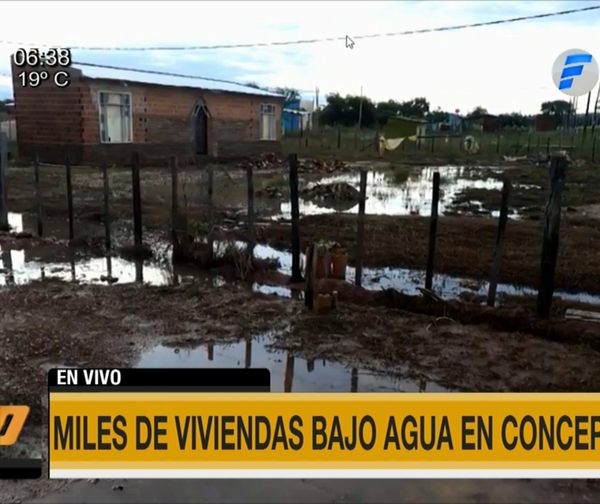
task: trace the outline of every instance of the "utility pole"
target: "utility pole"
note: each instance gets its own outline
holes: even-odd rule
[[[592,91],[591,90],[588,94],[588,95],[585,114],[584,118],[583,133],[583,140],[585,140],[587,129],[587,125],[588,121],[591,98]]]

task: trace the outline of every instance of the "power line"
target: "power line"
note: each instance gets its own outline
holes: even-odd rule
[[[191,79],[198,80],[203,80],[211,82],[236,85],[252,89],[264,91],[269,89],[263,88],[258,88],[249,84],[236,81],[192,75],[161,71],[143,69],[91,63],[74,61],[73,65],[81,67],[89,67],[98,68],[147,74]],[[549,90],[549,86],[542,86],[538,87],[522,87],[511,89],[515,91]],[[6,77],[13,78],[10,73],[0,71],[0,77]],[[298,90],[303,94],[314,93],[314,89],[309,90]]]
[[[288,41],[240,44],[229,44],[205,46],[199,46],[149,47],[98,47],[70,46],[70,50],[103,51],[182,51],[228,49],[295,45],[342,41],[346,41],[346,35],[337,37],[320,38]],[[531,20],[562,16],[578,13],[599,10],[600,5],[556,12],[517,17],[499,20],[467,24],[425,29],[364,35],[352,35],[351,39],[366,39],[412,35],[438,32],[455,31],[465,29],[499,25]],[[44,44],[35,44],[7,41],[0,41],[1,44],[42,47],[52,47]]]

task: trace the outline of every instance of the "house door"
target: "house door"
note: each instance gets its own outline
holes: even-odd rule
[[[208,117],[207,112],[204,106],[196,106],[194,113],[194,134],[195,150],[197,155],[204,155],[208,154]]]

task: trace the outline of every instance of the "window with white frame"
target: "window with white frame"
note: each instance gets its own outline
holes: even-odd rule
[[[101,143],[127,143],[132,142],[132,124],[131,93],[124,93],[99,92],[100,130]]]
[[[260,140],[277,140],[276,129],[276,115],[275,113],[276,109],[275,105],[269,104],[261,104],[260,109],[260,114],[259,137]]]

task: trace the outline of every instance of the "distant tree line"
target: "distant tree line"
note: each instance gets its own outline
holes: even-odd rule
[[[338,93],[327,95],[325,106],[319,110],[319,124],[325,126],[356,127],[359,123],[362,128],[371,129],[384,126],[389,118],[398,116],[426,120],[431,123],[441,123],[448,122],[450,113],[439,108],[432,110],[429,102],[424,96],[401,102],[393,100],[381,102],[375,102],[367,97],[362,97],[358,95],[348,95],[344,97]],[[568,125],[573,112],[571,105],[567,100],[555,100],[542,103],[540,109],[541,114],[552,118],[556,127],[563,127]],[[535,126],[535,116],[515,113],[497,115],[497,124],[499,129],[527,129]],[[248,86],[285,95],[285,104],[299,100],[301,96],[300,90],[288,87],[271,88],[263,87],[251,82]],[[466,118],[489,114],[487,109],[479,105],[466,114]]]

